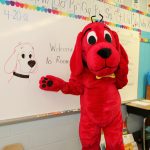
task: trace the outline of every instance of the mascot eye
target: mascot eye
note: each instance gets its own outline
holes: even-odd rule
[[[104,37],[107,42],[111,43],[112,42],[112,38],[110,33],[106,30],[104,32]]]
[[[95,32],[93,31],[92,31],[88,33],[87,38],[87,42],[91,45],[95,44],[97,41],[97,37]]]

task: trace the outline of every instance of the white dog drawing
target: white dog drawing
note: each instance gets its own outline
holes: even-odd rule
[[[35,59],[34,47],[29,43],[19,43],[14,49],[14,50],[12,54],[7,60],[4,67],[5,72],[8,72],[6,73],[11,74],[11,77],[9,81],[10,81],[15,78],[21,80],[29,79],[31,73],[35,72],[37,68],[37,63]]]

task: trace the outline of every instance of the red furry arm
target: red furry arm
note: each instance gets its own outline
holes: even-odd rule
[[[115,71],[116,79],[116,85],[118,89],[120,89],[124,87],[128,82],[128,77],[127,79],[128,71],[128,57],[123,47],[120,45],[121,51],[120,63],[116,72]]]
[[[69,81],[70,82],[65,82],[65,81],[57,77],[50,75],[45,76],[47,77],[41,77],[40,82],[39,80],[39,85],[40,89],[48,91],[54,91],[56,92],[60,90],[65,94],[81,95],[83,92],[83,87],[77,79],[71,77]]]
[[[81,83],[79,83],[81,82],[77,80],[79,79],[71,77],[69,80],[69,82],[66,82],[62,89],[61,90],[64,94],[68,94],[79,95],[83,94],[84,89]]]

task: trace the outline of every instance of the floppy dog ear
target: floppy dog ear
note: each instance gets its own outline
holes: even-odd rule
[[[128,65],[129,62],[127,54],[125,50],[121,44],[120,45],[120,52],[121,58],[119,59],[124,59],[124,60]]]
[[[73,53],[70,60],[70,65],[71,73],[76,76],[77,75],[78,75],[82,72],[83,68],[82,55],[82,40],[81,42],[82,38],[82,32],[80,32],[77,37],[76,42]]]
[[[113,31],[113,35],[115,39],[116,43],[116,47],[119,52],[121,57],[120,58],[120,59],[124,59],[124,60],[128,65],[128,57],[126,52],[122,45],[120,44],[118,35],[117,34],[115,31]]]
[[[115,39],[116,48],[119,52],[120,48],[120,44],[118,34],[114,31],[112,31],[113,35],[113,36]]]
[[[113,33],[116,43],[116,49],[119,51],[120,55],[120,62],[116,71],[115,70],[116,80],[116,85],[118,89],[120,89],[125,86],[128,82],[128,77],[127,79],[128,71],[128,63],[129,63],[127,54],[125,50],[121,44],[120,45],[119,39],[117,33],[113,31]]]

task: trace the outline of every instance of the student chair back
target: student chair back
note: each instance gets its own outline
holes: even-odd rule
[[[18,144],[13,144],[5,146],[3,149],[4,150],[24,150],[24,149],[22,144],[16,143]]]

